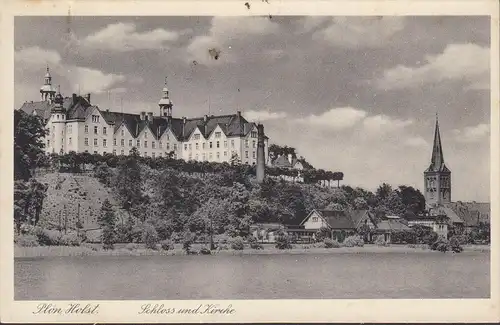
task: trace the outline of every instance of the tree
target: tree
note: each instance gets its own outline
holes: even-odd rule
[[[100,226],[102,230],[101,237],[104,249],[113,249],[114,244],[116,241],[115,224],[116,226],[116,217],[111,204],[107,198],[103,203],[101,209],[101,213],[99,216],[97,221]]]
[[[22,224],[36,225],[38,223],[44,200],[46,197],[47,185],[41,183],[31,178],[30,181],[26,182],[19,180],[14,182],[14,219],[16,227],[18,233]]]
[[[235,152],[233,152],[230,160],[230,165],[233,166],[239,166],[241,163],[241,161],[237,153]]]
[[[406,211],[409,211],[415,214],[421,214],[425,209],[425,198],[423,194],[419,190],[414,188],[411,186],[400,185],[397,192],[401,199],[402,204],[405,206]]]
[[[44,138],[47,133],[42,118],[38,116],[28,114],[22,111],[14,110],[14,179],[19,179],[28,180],[32,175],[30,170],[40,165],[41,165],[44,160]]]
[[[359,210],[363,210],[368,209],[368,204],[365,199],[361,197],[357,197],[354,201],[353,204],[354,209]]]
[[[393,190],[392,191],[392,187],[389,184],[385,183],[384,183],[378,187],[376,191],[376,197],[378,200],[379,201],[385,200]]]
[[[136,205],[143,201],[142,186],[142,178],[141,171],[138,160],[139,160],[140,156],[137,148],[133,147],[129,155],[120,160],[116,178],[115,186],[116,186],[118,196],[124,209],[129,210]]]

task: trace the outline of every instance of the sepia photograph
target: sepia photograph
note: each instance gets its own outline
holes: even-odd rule
[[[139,314],[174,314],[165,301],[208,301],[182,311],[187,314],[232,314],[231,300],[344,299],[492,299],[492,205],[491,178],[492,150],[491,17],[483,15],[283,15],[272,12],[267,14],[231,15],[74,15],[33,15],[13,17],[13,186],[12,190],[13,299],[17,302],[38,302],[32,314],[96,313],[105,301],[151,301],[138,309]],[[266,6],[266,1],[240,3],[244,10]],[[229,302],[211,305],[210,300]]]

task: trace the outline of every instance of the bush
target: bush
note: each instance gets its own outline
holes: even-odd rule
[[[145,245],[145,247],[151,249],[155,250],[157,249],[157,245],[159,241],[158,233],[157,232],[153,225],[149,224],[146,224],[144,228],[142,236],[142,240]]]
[[[235,237],[230,239],[230,245],[231,249],[236,250],[243,250],[244,248],[244,242],[242,238],[240,237]]]
[[[341,246],[339,242],[335,240],[333,240],[329,238],[325,238],[324,241],[324,247],[327,248],[340,248]]]
[[[174,248],[174,242],[172,240],[166,239],[162,241],[161,240],[160,245],[162,250],[166,250],[166,251],[175,249]]]
[[[15,243],[20,246],[23,247],[34,247],[39,246],[38,238],[34,235],[30,234],[21,234],[15,238]]]
[[[80,238],[79,238],[77,233],[67,233],[69,234],[64,234],[60,239],[60,245],[67,246],[80,246],[81,242]]]
[[[211,255],[211,253],[210,249],[206,247],[203,247],[201,248],[199,253],[203,255]]]
[[[444,238],[442,237],[438,237],[438,239],[430,245],[430,248],[433,250],[442,251],[440,252],[445,252],[450,249],[448,241]]]
[[[292,247],[290,240],[290,238],[281,230],[277,232],[276,237],[276,242],[275,247],[281,250],[286,249],[291,249]]]
[[[331,233],[329,229],[325,227],[321,227],[315,234],[315,236],[316,242],[320,242],[324,240],[325,238],[329,238],[331,235]]]
[[[364,241],[360,236],[356,235],[352,236],[350,236],[346,238],[343,244],[347,247],[356,247],[354,246],[363,247],[364,245]]]
[[[114,228],[110,226],[107,226],[102,229],[101,238],[102,243],[105,250],[112,249],[114,249],[114,245],[116,238],[116,234]]]
[[[376,245],[381,246],[388,246],[388,244],[385,240],[383,235],[380,235],[376,238],[375,243]]]
[[[463,251],[463,247],[461,245],[461,240],[462,240],[467,237],[461,235],[457,235],[450,238],[449,243],[450,249],[454,252],[459,253]],[[464,237],[465,238],[460,238],[460,237]]]
[[[136,250],[140,247],[137,244],[133,243],[128,243],[127,245],[126,243],[125,249],[129,250],[130,251]]]
[[[38,239],[38,242],[43,246],[53,246],[60,245],[62,236],[61,232],[56,230],[46,229],[37,227],[35,231]]]
[[[263,249],[263,245],[262,244],[258,242],[257,238],[253,237],[255,236],[250,236],[248,239],[248,241],[250,248],[254,249],[259,250]]]

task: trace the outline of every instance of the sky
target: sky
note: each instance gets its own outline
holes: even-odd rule
[[[378,16],[368,17],[314,16],[264,16],[218,17],[15,17],[15,104],[18,109],[24,101],[39,100],[39,91],[47,64],[50,68],[54,86],[60,85],[62,95],[91,93],[91,102],[103,109],[128,112],[150,111],[159,114],[158,104],[166,76],[175,117],[194,117],[209,114],[230,114],[239,111],[249,120],[263,123],[271,143],[292,146],[315,167],[344,173],[344,184],[373,190],[383,182],[396,186],[411,185],[423,191],[423,172],[430,163],[435,121],[438,113],[445,162],[452,173],[452,201],[490,201],[490,17],[472,16]],[[211,47],[221,51],[217,60],[208,52]]]

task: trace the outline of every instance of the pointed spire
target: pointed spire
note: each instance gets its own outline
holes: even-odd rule
[[[442,148],[440,133],[439,128],[438,114],[436,112],[436,118],[435,131],[433,148],[431,161],[431,165],[435,170],[439,170],[444,163],[444,158]]]

